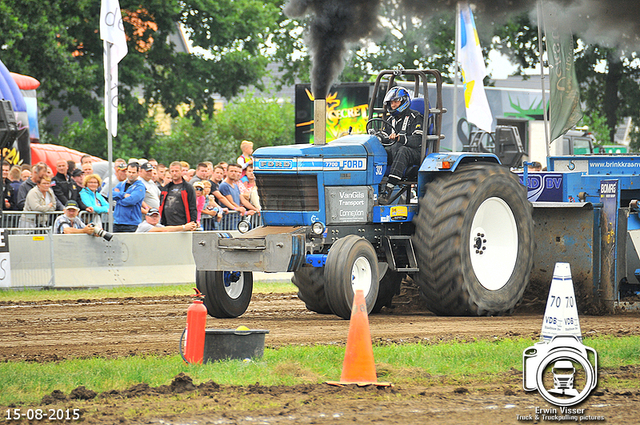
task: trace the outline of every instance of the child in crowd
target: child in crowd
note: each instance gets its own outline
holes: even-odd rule
[[[200,183],[204,186],[204,194],[205,200],[204,205],[200,212],[206,216],[202,222],[202,226],[204,230],[214,230],[218,228],[218,224],[222,219],[223,214],[228,212],[228,208],[221,207],[220,205],[215,202],[215,197],[211,193],[211,181],[206,180]]]
[[[253,142],[246,140],[242,141],[240,146],[241,148],[242,154],[238,157],[237,162],[242,168],[242,178],[246,173],[246,169],[248,166],[253,164],[253,160],[252,156],[253,150]]]

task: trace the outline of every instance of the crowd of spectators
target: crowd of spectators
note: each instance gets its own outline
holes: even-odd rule
[[[92,222],[99,226],[103,225],[100,216],[108,213],[110,195],[112,199],[114,232],[141,232],[211,230],[217,229],[225,216],[231,216],[238,220],[242,217],[258,214],[260,210],[260,203],[253,171],[253,142],[243,141],[240,146],[242,153],[235,163],[220,162],[216,165],[208,161],[199,162],[194,169],[185,161],[174,161],[167,165],[159,163],[155,159],[119,158],[113,162],[114,168],[103,180],[93,169],[92,158],[88,155],[83,156],[79,164],[61,159],[56,162],[55,173],[44,161],[33,165],[11,166],[7,161],[3,162],[4,211],[40,212],[51,213],[63,210],[55,224],[47,214],[22,214],[19,219],[19,228],[57,226],[60,233],[90,233],[78,216],[83,211],[90,213]]]

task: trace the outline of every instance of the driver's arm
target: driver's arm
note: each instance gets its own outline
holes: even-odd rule
[[[399,142],[409,147],[414,148],[420,148],[422,143],[423,131],[423,115],[418,113],[417,112],[414,116],[413,112],[411,122],[407,130],[406,134],[401,134]]]

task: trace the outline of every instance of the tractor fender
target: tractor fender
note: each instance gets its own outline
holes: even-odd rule
[[[491,163],[500,164],[500,161],[496,155],[489,153],[456,152],[450,153],[432,153],[427,155],[421,165],[418,172],[418,199],[424,195],[424,189],[425,185],[433,180],[438,173],[447,172],[454,173],[460,164],[473,163]]]
[[[501,164],[498,158],[495,154],[487,153],[459,152],[453,153],[432,153],[426,156],[419,169],[420,174],[431,172],[454,172],[460,164],[469,163],[475,163],[484,162]]]

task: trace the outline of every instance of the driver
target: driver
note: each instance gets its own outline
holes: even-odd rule
[[[409,108],[411,99],[407,90],[402,87],[397,86],[390,89],[384,97],[384,106],[391,113],[388,122],[394,130],[384,142],[389,168],[388,181],[378,198],[379,205],[384,205],[388,204],[395,185],[399,182],[407,169],[413,165],[418,165],[420,160],[423,129],[423,115],[416,111]]]

